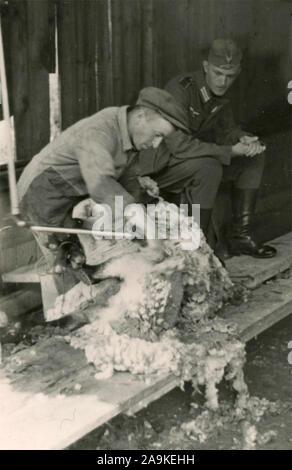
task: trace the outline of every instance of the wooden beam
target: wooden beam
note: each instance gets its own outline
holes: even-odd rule
[[[12,271],[2,274],[2,278],[3,282],[10,283],[40,283],[40,277],[42,272],[46,272],[44,270],[46,266],[41,263],[37,262],[32,264],[20,267]]]

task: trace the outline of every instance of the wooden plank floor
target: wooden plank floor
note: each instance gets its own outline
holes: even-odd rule
[[[258,259],[243,255],[241,256],[236,256],[226,261],[226,267],[232,280],[236,281],[240,281],[247,287],[253,289],[264,282],[264,281],[289,268],[292,264],[292,232],[291,232],[268,242],[277,249],[277,256],[269,259]]]
[[[246,342],[257,336],[268,328],[292,313],[292,279],[280,279],[270,284],[264,285],[254,290],[251,295],[247,303],[240,305],[235,308],[233,306],[229,306],[224,309],[224,317],[237,324],[240,333],[240,337],[242,341]]]
[[[127,373],[117,373],[111,379],[95,381],[92,367],[87,365],[81,351],[74,350],[61,338],[56,338],[54,346],[45,351],[48,363],[55,362],[59,372],[57,380],[54,372],[54,383],[49,374],[41,380],[30,381],[24,386],[9,382],[2,372],[0,376],[0,449],[63,449],[121,412],[135,412],[179,385],[178,378],[170,374],[151,381],[147,384]],[[229,306],[224,309],[224,316],[238,324],[242,340],[247,341],[254,337],[292,312],[292,298],[291,279],[280,279],[270,284],[264,285],[254,290],[248,302],[236,307]],[[273,268],[263,268],[273,274],[289,267],[280,256],[277,272],[273,260]],[[287,252],[292,251],[292,238],[287,236],[281,243]],[[62,355],[57,355],[59,340],[62,351]],[[240,261],[241,274],[244,274],[243,265],[245,261]],[[250,262],[248,263],[246,273],[251,274]],[[80,384],[81,390],[74,389],[74,385]],[[257,266],[263,264],[261,259]]]

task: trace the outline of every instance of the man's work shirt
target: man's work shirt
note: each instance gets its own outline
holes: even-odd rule
[[[243,131],[235,124],[232,111],[229,100],[225,98],[214,96],[210,91],[205,81],[204,74],[202,71],[197,71],[180,75],[170,80],[165,87],[187,111],[189,118],[189,127],[192,132],[192,136],[186,136],[178,130],[176,133],[176,140],[172,135],[168,142],[168,146],[173,153],[177,156],[181,153],[186,155],[186,150],[191,142],[192,153],[193,157],[199,157],[210,156],[218,159],[222,164],[229,165],[231,158],[231,146],[238,142],[239,138],[244,135],[249,135],[247,132]]]
[[[136,156],[128,133],[127,122],[127,106],[107,108],[89,117],[78,122],[67,129],[53,142],[49,144],[38,154],[31,161],[24,170],[18,183],[20,206],[23,215],[38,223],[54,225],[62,225],[66,217],[70,217],[73,206],[89,194],[96,202],[109,204],[113,208],[115,195],[123,195],[125,205],[134,201],[132,197],[117,181],[132,158]]]

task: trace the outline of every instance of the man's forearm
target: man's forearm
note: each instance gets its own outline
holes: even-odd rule
[[[248,136],[252,136],[252,134],[248,132],[243,130],[239,127],[233,127],[233,128],[222,131],[216,135],[216,143],[219,145],[233,145],[237,143],[240,139],[241,137]]]
[[[205,157],[212,157],[219,160],[223,165],[229,165],[231,160],[232,152],[232,147],[228,145],[220,145],[212,143],[204,142],[198,139],[193,136],[189,136],[181,131],[177,131],[172,133],[172,134],[165,138],[165,143],[170,152],[178,159],[198,158]]]
[[[136,202],[133,196],[129,194],[123,186],[113,178],[109,176],[103,176],[98,178],[98,181],[95,186],[89,189],[89,193],[92,199],[97,203],[102,204],[106,204],[110,206],[113,211],[115,207],[115,200],[116,196],[123,196],[123,202],[125,208],[127,205]]]

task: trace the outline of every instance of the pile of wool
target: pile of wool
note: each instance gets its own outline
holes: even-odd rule
[[[158,342],[151,342],[138,338],[132,338],[125,334],[121,335],[116,333],[112,327],[106,322],[96,320],[90,324],[86,325],[66,338],[73,348],[80,348],[84,350],[88,362],[94,364],[97,370],[96,379],[108,378],[116,371],[128,371],[134,374],[141,374],[148,377],[152,375],[174,372],[175,374],[180,368],[181,355],[180,350],[183,346],[177,341],[167,336]]]
[[[181,270],[182,264],[179,259],[166,260],[156,266],[147,258],[146,249],[142,252],[129,254],[111,260],[98,270],[98,280],[96,284],[88,285],[80,282],[67,292],[57,297],[54,307],[46,312],[46,321],[53,321],[68,315],[72,315],[80,318],[82,316],[89,321],[97,319],[106,319],[118,333],[126,333],[133,337],[140,337],[150,340],[156,340],[161,331],[168,329],[178,322],[178,318],[183,296],[183,288]]]
[[[220,318],[202,320],[196,324],[196,330],[191,333],[184,330],[178,330],[180,340],[186,347],[188,354],[193,354],[193,345],[200,346],[200,355],[194,350],[194,355],[191,360],[185,359],[191,367],[187,375],[184,379],[192,381],[194,388],[201,386],[205,386],[206,407],[215,411],[219,407],[218,392],[217,386],[223,378],[229,381],[234,389],[237,393],[237,402],[241,403],[245,402],[248,394],[247,386],[244,380],[243,367],[245,360],[245,348],[243,343],[238,340],[235,326]]]
[[[183,273],[184,299],[182,313],[182,317],[187,321],[196,321],[211,315],[220,310],[224,303],[231,299],[234,294],[234,286],[226,270],[216,256],[208,244],[203,233],[191,217],[181,214],[180,213],[179,218],[180,227],[185,226],[185,233],[190,234],[191,241],[186,242],[180,231],[178,231],[181,236],[177,239],[166,239],[164,243],[166,252],[173,256],[181,258],[184,264]],[[160,200],[156,207],[157,217],[161,217],[164,213],[169,214],[169,218],[172,222],[168,232],[172,229],[175,233],[174,227],[176,210],[172,205]]]
[[[167,279],[163,274],[159,275],[149,274],[146,279],[146,285],[137,305],[134,309],[127,308],[122,318],[115,322],[111,322],[112,326],[118,334],[126,334],[131,337],[147,339],[149,341],[157,341],[163,331],[167,330],[175,324],[178,320],[179,311],[183,294],[183,289],[181,279],[181,274],[178,272],[173,274]],[[151,296],[148,295],[151,291]]]
[[[195,387],[204,386],[206,391],[206,406],[211,409],[217,409],[219,405],[217,386],[224,376],[231,381],[238,394],[238,401],[243,402],[242,396],[247,394],[247,389],[243,379],[242,368],[245,357],[244,346],[230,332],[223,320],[214,323],[210,321],[199,327],[196,335],[183,333],[175,327],[161,334],[159,341],[150,342],[139,338],[133,338],[125,334],[121,335],[116,333],[108,323],[98,320],[79,329],[67,338],[72,347],[84,349],[88,362],[93,363],[97,370],[97,378],[103,378],[111,376],[116,371],[128,371],[134,374],[139,374],[147,378],[163,374],[172,373],[180,378],[181,386],[190,379]]]
[[[96,270],[95,280],[115,279],[120,283],[118,291],[109,299],[106,306],[96,308],[96,316],[91,317],[92,322],[71,335],[70,342],[72,346],[84,350],[88,361],[95,365],[98,377],[108,377],[115,371],[126,371],[146,377],[168,373],[172,373],[179,377],[182,385],[186,380],[192,380],[195,387],[204,385],[206,392],[207,406],[213,410],[218,408],[217,384],[225,377],[231,382],[238,393],[238,400],[244,402],[247,390],[243,377],[242,368],[245,356],[243,344],[238,341],[235,331],[225,320],[217,318],[209,319],[232,294],[233,285],[226,271],[208,245],[202,232],[192,218],[180,212],[172,205],[160,199],[155,208],[158,232],[165,235],[162,243],[165,253],[164,261],[157,263],[153,262],[150,250],[140,245],[139,251],[130,253],[110,259]],[[94,301],[90,308],[92,313],[94,306]]]
[[[224,302],[232,296],[234,287],[226,271],[212,251],[199,227],[192,218],[179,211],[177,207],[160,199],[152,215],[156,220],[157,233],[165,237],[161,240],[165,253],[165,261],[158,263],[153,262],[151,250],[131,240],[98,240],[98,257],[103,260],[101,271],[99,265],[93,277],[95,282],[101,279],[119,279],[121,288],[109,301],[108,307],[101,309],[98,301],[96,307],[96,315],[92,315],[96,297],[93,292],[91,304],[91,318],[108,318],[115,321],[116,331],[135,337],[141,337],[151,340],[156,340],[160,333],[179,321],[191,324],[220,310]],[[55,307],[46,318],[50,320],[76,312],[76,305],[81,310],[87,309],[87,298],[95,289],[94,284],[92,289],[85,288],[81,289],[81,295],[86,289],[86,302],[78,301],[78,289],[70,291],[57,299]],[[140,183],[157,197],[157,188],[151,184],[150,177]],[[89,215],[87,205],[79,207],[79,211],[84,211],[84,218]],[[134,246],[133,251],[124,248],[122,241]],[[105,244],[106,262],[101,254]],[[113,257],[108,249],[109,242],[113,251]]]
[[[201,319],[217,311],[222,307],[223,303],[238,295],[238,289],[231,281],[227,272],[208,244],[204,235],[194,218],[180,210],[176,206],[165,201],[159,195],[159,189],[156,183],[150,177],[139,177],[139,182],[142,188],[146,190],[150,196],[158,199],[154,213],[158,227],[158,233],[166,234],[164,243],[165,251],[171,256],[178,257],[183,260],[184,266],[183,274],[184,296],[184,307],[183,314],[184,318],[192,321]],[[163,227],[159,227],[160,222],[164,220]]]
[[[197,321],[208,317],[218,311],[226,301],[233,297],[234,287],[226,271],[209,246],[199,228],[190,217],[177,213],[172,204],[161,201],[155,206],[155,215],[158,221],[166,220],[165,239],[162,241],[165,253],[165,260],[157,264],[153,263],[146,248],[141,248],[139,253],[133,253],[108,262],[103,271],[101,276],[117,277],[123,281],[120,291],[112,300],[109,309],[123,312],[114,327],[118,333],[126,333],[131,336],[154,340],[166,329],[175,325],[178,321],[187,328],[192,329]],[[188,249],[186,249],[186,240],[181,231],[174,226],[179,224],[184,226],[191,239],[188,243]],[[175,239],[170,239],[171,230],[179,236]],[[108,317],[111,318],[110,310]]]
[[[166,330],[178,322],[178,318],[183,296],[183,288],[181,270],[183,265],[179,259],[166,260],[155,266],[147,256],[148,250],[142,250],[138,253],[128,254],[112,260],[98,270],[97,278],[106,280],[113,279],[120,283],[120,290],[108,300],[108,305],[102,309],[98,308],[93,316],[94,304],[91,308],[91,319],[107,320],[118,334],[126,334],[132,337],[146,339],[150,341],[157,340],[161,332]]]

